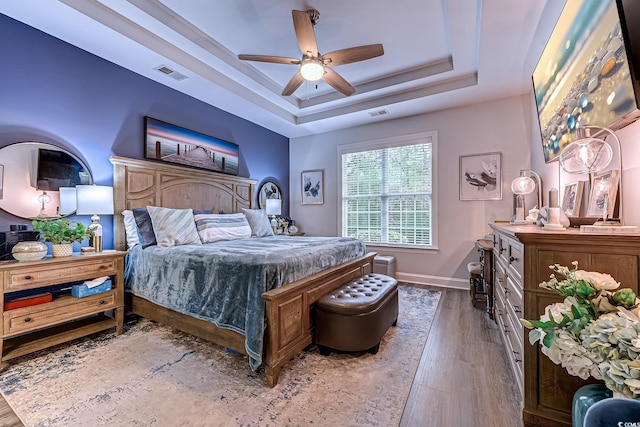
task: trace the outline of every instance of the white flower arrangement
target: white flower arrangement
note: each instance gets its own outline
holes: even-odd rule
[[[539,320],[519,319],[525,327],[530,329],[529,340],[532,345],[539,341],[542,345],[541,350],[550,360],[566,369],[569,374],[585,379],[591,377],[604,380],[605,384],[614,394],[640,400],[640,300],[630,288],[619,289],[620,284],[607,274],[577,270],[578,262],[573,261],[574,270],[556,264],[549,267],[555,272],[548,281],[541,283],[540,287],[551,290],[565,297],[564,302],[548,305]],[[558,281],[556,276],[562,276],[564,280]]]

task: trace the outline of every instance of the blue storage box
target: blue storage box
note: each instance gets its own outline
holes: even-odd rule
[[[72,285],[72,296],[80,298],[101,293],[108,291],[112,289],[112,284],[111,279],[107,279],[106,281],[99,285],[91,288],[84,284]]]

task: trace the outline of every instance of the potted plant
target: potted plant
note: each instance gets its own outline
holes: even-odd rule
[[[70,222],[68,218],[56,218],[54,219],[36,219],[32,221],[34,231],[40,231],[40,240],[52,243],[52,255],[55,257],[68,256],[72,256],[72,246],[73,242],[81,242],[91,236],[92,232],[86,227],[84,223],[78,222]]]

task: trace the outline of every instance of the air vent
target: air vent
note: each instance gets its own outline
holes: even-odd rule
[[[168,67],[164,65],[160,65],[154,69],[178,81],[181,81],[187,78],[187,76],[183,74],[173,70]]]
[[[369,114],[371,117],[375,117],[388,114],[388,111],[386,110],[379,110],[375,111],[370,111]]]

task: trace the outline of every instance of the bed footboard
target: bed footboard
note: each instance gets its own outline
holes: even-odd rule
[[[266,304],[267,328],[265,332],[265,340],[266,344],[264,361],[267,386],[274,387],[277,383],[281,369],[284,364],[313,342],[314,331],[313,312],[314,305],[319,298],[360,276],[372,272],[373,260],[376,253],[369,253],[364,256],[270,291],[264,293],[263,298]]]

